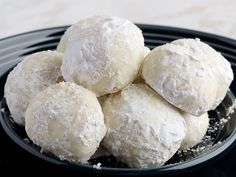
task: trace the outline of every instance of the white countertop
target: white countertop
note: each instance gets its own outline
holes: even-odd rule
[[[70,24],[74,23],[80,19],[95,15],[113,15],[127,18],[134,22],[143,23],[175,26],[205,31],[234,38],[236,39],[236,0],[158,0],[0,0],[0,20],[1,24],[0,29],[0,38],[32,30],[43,28]]]

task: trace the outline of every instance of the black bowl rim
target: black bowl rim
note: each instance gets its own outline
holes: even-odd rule
[[[202,31],[192,29],[169,26],[161,25],[146,24],[140,23],[134,23],[140,28],[144,28],[152,30],[161,30],[174,31],[179,33],[192,34],[190,35],[195,34],[198,36],[204,36],[208,38],[212,38],[227,42],[236,45],[236,39],[231,38],[220,35]],[[0,41],[6,40],[20,36],[25,35],[31,34],[32,33],[41,32],[49,30],[54,30],[58,29],[61,30],[66,29],[71,25],[63,25],[59,26],[46,28],[48,27],[35,30],[32,30],[21,33],[16,34],[1,38]]]
[[[236,144],[235,139],[236,141],[236,129],[234,129],[230,136],[225,139],[219,147],[211,149],[207,154],[201,155],[193,159],[188,160],[177,164],[172,164],[155,168],[119,168],[101,167],[101,172],[105,172],[105,171],[113,173],[126,174],[151,174],[156,173],[154,174],[160,173],[159,174],[171,172],[177,172],[191,168],[199,166],[201,164],[205,163],[218,157],[224,152],[225,152],[231,148]],[[25,141],[19,137],[16,133],[12,131],[10,125],[6,123],[6,117],[0,116],[0,121],[4,130],[9,137],[17,144],[23,149],[40,158],[49,162],[57,165],[61,165],[67,167],[84,168],[84,170],[88,170],[95,169],[91,165],[81,164],[76,165],[67,163],[42,154],[40,152],[33,148]],[[212,38],[229,43],[236,45],[236,40],[218,35],[199,31],[189,29],[174,27],[156,25],[144,24],[137,24],[138,27],[149,29],[157,30],[165,30],[177,32],[182,33],[194,34],[198,36],[203,36],[208,38]],[[70,26],[57,26],[59,27],[54,27],[41,29],[27,32],[18,34],[0,39],[0,42],[13,38],[34,33],[55,30],[64,30]],[[233,94],[230,90],[227,94],[233,99],[235,99]]]

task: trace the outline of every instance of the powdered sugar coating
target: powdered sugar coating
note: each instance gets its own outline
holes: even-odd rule
[[[183,114],[186,124],[187,132],[185,137],[181,144],[180,150],[185,150],[196,145],[196,144],[200,143],[202,139],[206,133],[209,125],[209,118],[207,113],[204,114],[198,117],[192,115],[187,113],[183,113],[182,116]]]
[[[61,68],[62,74],[65,80],[79,84],[93,91],[97,96],[101,96],[105,94],[117,92],[122,89],[133,81],[137,75],[139,69],[144,58],[144,41],[141,30],[130,21],[116,17],[109,17],[97,21],[88,25],[82,21],[77,23],[76,27],[73,27],[73,32],[69,33],[68,38],[68,43],[65,50],[62,67]]]
[[[170,159],[179,148],[182,141],[186,133],[186,129],[184,120],[182,116],[178,111],[178,110],[171,105],[158,95],[145,84],[133,84],[126,88],[119,93],[113,95],[107,99],[103,106],[103,110],[105,118],[105,122],[107,127],[107,133],[103,141],[103,145],[115,156],[120,160],[132,167],[138,167],[142,168],[151,167],[157,167],[162,165],[169,159]]]
[[[96,16],[83,20],[81,20],[76,23],[68,28],[65,32],[61,38],[61,39],[57,47],[57,51],[63,53],[65,52],[65,49],[69,42],[69,37],[74,34],[72,33],[76,33],[78,32],[78,28],[83,27],[85,26],[86,28],[97,23],[98,22],[106,18],[105,16]]]
[[[196,116],[202,115],[209,110],[213,109],[222,101],[225,96],[230,84],[233,79],[233,73],[230,64],[222,55],[206,44],[197,39],[180,39],[156,48],[150,52],[148,56],[145,59],[142,72],[143,77],[148,84],[168,101],[177,107],[187,112]]]
[[[66,159],[67,160],[77,162],[85,162],[94,154],[106,132],[106,127],[104,123],[104,118],[101,107],[94,93],[82,87],[72,83],[61,82],[61,83],[53,85],[36,95],[31,101],[26,111],[25,118],[26,123],[25,127],[27,134],[31,140],[45,151],[51,152],[57,156],[62,160]]]
[[[28,56],[24,59],[9,73],[5,86],[5,93],[6,101],[12,116],[15,122],[20,125],[24,125],[24,115],[27,107],[31,98],[41,91],[49,86],[58,82],[62,79],[60,68],[62,63],[62,59],[63,55],[55,51],[42,51],[44,52],[39,52]]]

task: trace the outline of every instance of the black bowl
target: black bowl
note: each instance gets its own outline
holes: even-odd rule
[[[1,123],[5,131],[14,142],[27,151],[35,156],[45,160],[46,161],[64,168],[69,168],[81,172],[114,175],[146,175],[157,174],[161,175],[166,174],[172,174],[177,172],[181,172],[198,167],[222,155],[234,144],[236,137],[236,114],[230,111],[235,101],[234,93],[235,89],[235,80],[230,87],[233,92],[229,91],[221,104],[213,111],[209,111],[210,119],[210,126],[207,133],[202,142],[197,145],[190,150],[186,151],[177,152],[164,166],[156,168],[147,168],[143,169],[139,168],[129,168],[124,164],[119,162],[112,156],[105,157],[105,156],[90,160],[88,164],[74,164],[66,161],[62,161],[51,154],[47,153],[40,153],[40,147],[36,146],[28,139],[24,129],[15,123],[10,116],[4,97],[4,87],[7,76],[10,71],[24,56],[40,51],[49,49],[54,50],[67,27],[67,26],[34,31],[10,37],[0,40],[0,84],[1,112],[0,117]],[[231,62],[233,70],[236,71],[236,41],[228,38],[196,31],[170,27],[147,25],[137,25],[142,29],[146,46],[151,49],[159,45],[181,38],[198,38],[207,43],[220,52]],[[103,163],[101,169],[97,169],[92,166],[99,162]]]

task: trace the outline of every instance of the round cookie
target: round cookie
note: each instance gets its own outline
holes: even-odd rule
[[[49,87],[35,96],[31,101],[25,113],[25,128],[28,136],[35,144],[39,146],[45,151],[51,152],[62,160],[66,160],[76,162],[85,162],[94,154],[98,147],[106,132],[106,127],[104,123],[104,118],[101,107],[94,93],[78,85],[71,83],[63,82],[56,84]]]
[[[144,58],[144,39],[141,30],[130,21],[116,17],[108,17],[93,23],[89,23],[89,25],[84,25],[84,22],[79,22],[76,28],[73,28],[73,33],[69,33],[69,41],[65,49],[65,51],[61,71],[63,76],[66,81],[74,82],[83,86],[94,92],[98,97],[110,93],[116,92],[122,89],[132,82],[136,77],[140,67]]]
[[[145,59],[143,64],[142,75],[146,83],[147,83],[164,98],[175,106],[193,115],[198,116],[203,114],[209,110],[214,109],[222,100],[225,96],[230,84],[233,79],[233,73],[230,64],[222,55],[206,44],[197,39],[180,39],[168,44],[163,45],[152,50]]]
[[[182,142],[180,148],[180,150],[184,150],[192,147],[196,145],[201,142],[202,139],[206,133],[209,125],[209,118],[207,113],[204,114],[198,117],[192,115],[187,113],[183,113],[182,116],[183,114],[186,124],[187,132],[185,137]]]
[[[60,69],[62,63],[62,59],[63,55],[55,51],[45,51],[36,53],[30,55],[25,58],[12,70],[8,76],[5,86],[5,96],[8,107],[15,122],[20,125],[24,125],[24,118],[25,112],[31,98],[41,91],[49,86],[58,82],[62,80]]]
[[[178,112],[179,111],[158,95],[145,84],[133,84],[120,92],[112,95],[107,99],[103,105],[103,110],[105,119],[105,123],[107,127],[107,133],[103,141],[103,144],[107,149],[111,153],[121,161],[127,164],[131,167],[143,168],[152,167],[157,167],[162,165],[173,156],[180,146],[183,139],[184,139],[186,132],[185,122],[183,116]]]

